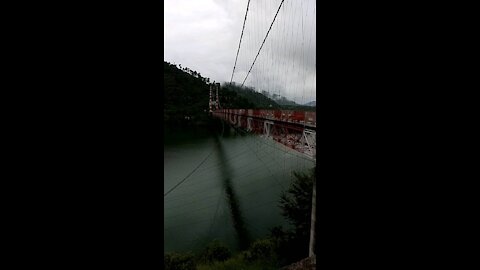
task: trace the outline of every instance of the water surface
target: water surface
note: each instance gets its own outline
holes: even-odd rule
[[[292,171],[306,171],[314,166],[314,162],[279,144],[256,135],[241,136],[233,132],[224,132],[223,136],[215,136],[207,130],[197,129],[193,130],[165,131],[164,166],[164,191],[166,192],[186,178],[184,182],[164,197],[164,252],[192,250],[197,250],[213,239],[219,239],[235,250],[248,244],[250,240],[265,236],[272,227],[287,224],[282,216],[278,203],[281,192],[288,187],[293,178]],[[204,163],[195,170],[202,162]]]

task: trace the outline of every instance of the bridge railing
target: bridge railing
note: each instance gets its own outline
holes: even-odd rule
[[[221,109],[213,111],[216,113],[223,113],[239,115],[243,116],[260,118],[280,121],[287,122],[316,126],[316,112],[297,111],[291,110],[274,110],[252,109]]]
[[[220,109],[213,111],[213,116],[218,117],[226,121],[233,126],[242,128],[251,133],[260,135],[267,138],[270,138],[296,151],[304,154],[311,158],[315,159],[316,155],[316,141],[315,137],[316,131],[316,112],[308,112],[285,110],[235,109]]]

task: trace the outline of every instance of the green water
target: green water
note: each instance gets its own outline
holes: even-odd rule
[[[271,227],[287,224],[281,214],[278,204],[280,193],[287,188],[293,179],[292,171],[306,171],[315,165],[312,161],[274,142],[255,135],[240,136],[231,130],[216,138],[208,129],[165,131],[164,154],[164,192],[168,191],[188,175],[203,161],[205,162],[180,185],[164,197],[164,252],[198,250],[213,239],[219,239],[236,251],[240,246],[243,238],[255,239],[265,236]]]

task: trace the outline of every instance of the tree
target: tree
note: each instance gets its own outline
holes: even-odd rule
[[[315,173],[313,172],[305,174],[294,172],[295,180],[287,191],[282,194],[280,202],[282,210],[282,215],[294,226],[296,235],[299,236],[309,235],[311,211],[311,207],[313,190],[313,184]]]
[[[279,257],[285,259],[284,263],[292,263],[307,257],[308,253],[310,232],[313,186],[313,182],[315,178],[315,168],[311,172],[306,174],[294,172],[295,179],[289,188],[281,196],[280,203],[280,207],[282,211],[282,215],[289,221],[293,228],[292,230],[285,230],[280,227],[272,228],[270,236],[277,241],[277,250]]]
[[[181,70],[177,66],[164,62],[164,123],[171,126],[192,125],[215,125],[219,122],[209,115],[205,110],[208,106],[210,88],[204,77],[198,78],[189,73],[193,71],[183,65]],[[250,106],[245,97],[237,96],[230,101],[228,108],[247,108]],[[226,97],[232,97],[234,92],[223,88],[220,94],[221,102]],[[185,115],[195,119],[194,121],[186,121]],[[195,71],[198,75],[201,73]]]

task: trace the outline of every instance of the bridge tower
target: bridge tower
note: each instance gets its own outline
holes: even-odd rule
[[[213,109],[214,103],[212,99],[213,85],[211,84],[210,83],[209,99],[209,112],[212,113],[213,111]]]
[[[218,92],[220,87],[220,83],[216,83],[216,100],[215,107],[218,111],[219,107],[219,94]]]
[[[219,97],[219,93],[220,83],[215,83],[210,84],[209,101],[209,112],[211,113],[215,110],[221,109],[220,108]],[[215,87],[215,93],[213,92],[214,90]],[[215,97],[212,96],[215,95]]]

